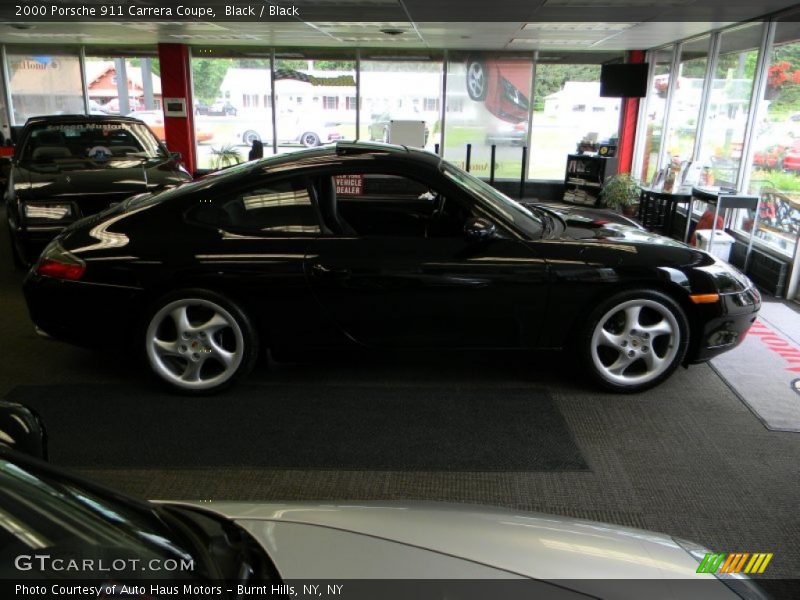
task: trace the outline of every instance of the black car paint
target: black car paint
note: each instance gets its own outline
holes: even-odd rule
[[[19,404],[0,400],[0,448],[5,448],[26,454],[35,458],[47,460],[48,456],[47,432],[44,423],[37,412],[30,408]]]
[[[454,183],[441,174],[438,157],[424,152],[376,144],[342,144],[248,164],[231,178],[211,177],[190,187],[171,191],[169,199],[159,202],[159,197],[115,207],[85,223],[77,223],[58,238],[60,243],[88,264],[83,280],[76,282],[57,280],[30,272],[23,287],[34,323],[52,336],[85,345],[105,345],[140,326],[144,311],[156,298],[174,289],[203,288],[223,293],[250,313],[268,347],[327,347],[353,344],[375,348],[415,347],[567,348],[595,305],[618,290],[634,287],[660,290],[672,296],[688,315],[692,333],[686,363],[705,360],[735,345],[754,320],[761,301],[752,288],[725,293],[732,276],[708,254],[684,244],[615,223],[584,226],[554,217],[541,239],[526,239],[496,212],[472,198],[475,207],[499,226],[496,238],[475,243],[465,239],[387,239],[323,234],[277,237],[240,234],[187,222],[187,211],[215,194],[227,194],[233,183],[290,171],[314,174],[325,169],[347,172],[369,169],[413,174],[452,191]],[[688,294],[722,293],[722,300],[713,304],[692,304]],[[718,330],[732,333],[728,344],[712,347],[707,338]],[[111,231],[110,243],[97,231]]]
[[[12,161],[5,197],[8,226],[16,251],[24,263],[33,263],[47,243],[70,222],[99,212],[135,194],[159,190],[187,182],[192,178],[159,141],[164,156],[135,160],[112,160],[101,163],[87,159],[82,163],[77,160],[67,165],[53,162],[42,162],[22,159],[17,152]],[[90,123],[134,123],[146,126],[139,120],[125,117],[107,116],[66,115],[62,116],[34,117],[28,120],[16,148],[23,152],[30,129],[43,124]],[[35,204],[42,202],[57,202],[71,205],[75,219],[53,224],[27,222],[23,213],[25,203]]]

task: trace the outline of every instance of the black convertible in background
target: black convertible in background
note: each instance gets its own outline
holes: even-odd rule
[[[20,135],[15,151],[6,194],[7,217],[14,261],[17,266],[33,263],[47,243],[68,224],[86,216],[94,214],[137,193],[160,190],[188,181],[191,177],[145,124],[137,119],[114,116],[63,115],[35,117],[28,120]]]
[[[756,318],[761,298],[751,282],[736,269],[698,249],[622,224],[559,213],[538,205],[519,205],[483,182],[430,153],[390,145],[340,142],[334,145],[246,163],[168,191],[139,195],[69,227],[47,247],[23,284],[32,320],[47,334],[74,343],[122,350],[130,343],[162,381],[185,393],[208,393],[229,385],[249,372],[259,351],[352,346],[387,348],[573,349],[596,382],[613,391],[640,391],[664,381],[678,365],[703,361],[738,344]]]

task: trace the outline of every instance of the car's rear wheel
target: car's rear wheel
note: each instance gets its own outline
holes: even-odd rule
[[[318,135],[313,132],[306,132],[301,135],[300,140],[304,147],[314,147],[320,145],[320,139]]]
[[[243,133],[242,138],[243,143],[247,145],[251,145],[255,141],[261,141],[260,135],[256,131],[252,130],[248,130]]]
[[[672,298],[661,292],[650,290],[629,290],[615,295],[599,305],[591,314],[581,337],[583,359],[589,373],[595,381],[607,389],[618,392],[633,392],[642,391],[661,383],[674,371],[684,358],[689,340],[689,325],[684,311]]]
[[[144,337],[146,357],[151,370],[161,381],[174,390],[188,394],[208,394],[222,390],[243,377],[252,369],[258,350],[258,340],[252,324],[244,311],[221,295],[206,290],[188,290],[171,294],[157,302],[147,321]]]
[[[478,60],[470,59],[467,64],[466,85],[469,98],[475,101],[481,101],[485,99],[488,91],[488,84],[485,64]]]

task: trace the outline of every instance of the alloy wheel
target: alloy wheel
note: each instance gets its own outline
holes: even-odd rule
[[[591,340],[591,358],[595,368],[600,376],[613,384],[630,386],[645,384],[654,380],[670,369],[681,346],[681,331],[675,316],[669,308],[657,301],[646,299],[634,299],[619,304],[604,314],[595,327]]]
[[[307,132],[302,135],[301,140],[302,145],[306,147],[314,147],[320,145],[320,140],[316,133],[311,132]]]
[[[185,298],[170,302],[161,308],[152,318],[146,332],[146,351],[151,367],[165,381],[181,389],[195,391],[206,390],[220,386],[234,375],[242,362],[244,354],[244,336],[240,324],[230,312],[215,302],[200,298]]]
[[[486,94],[486,84],[485,69],[482,63],[475,61],[470,63],[469,64],[467,70],[467,88],[469,97],[473,100],[482,100]]]

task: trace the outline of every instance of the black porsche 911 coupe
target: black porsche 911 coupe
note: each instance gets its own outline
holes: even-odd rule
[[[597,384],[614,391],[640,391],[664,381],[678,365],[703,361],[738,344],[756,318],[761,298],[751,282],[736,269],[698,249],[629,226],[516,203],[478,179],[427,152],[382,144],[338,143],[331,146],[245,163],[166,192],[140,195],[68,227],[45,250],[25,281],[24,289],[32,320],[47,334],[76,344],[120,348],[130,339],[160,380],[184,393],[209,393],[241,379],[251,368],[259,351],[352,346],[384,348],[574,349]]]

